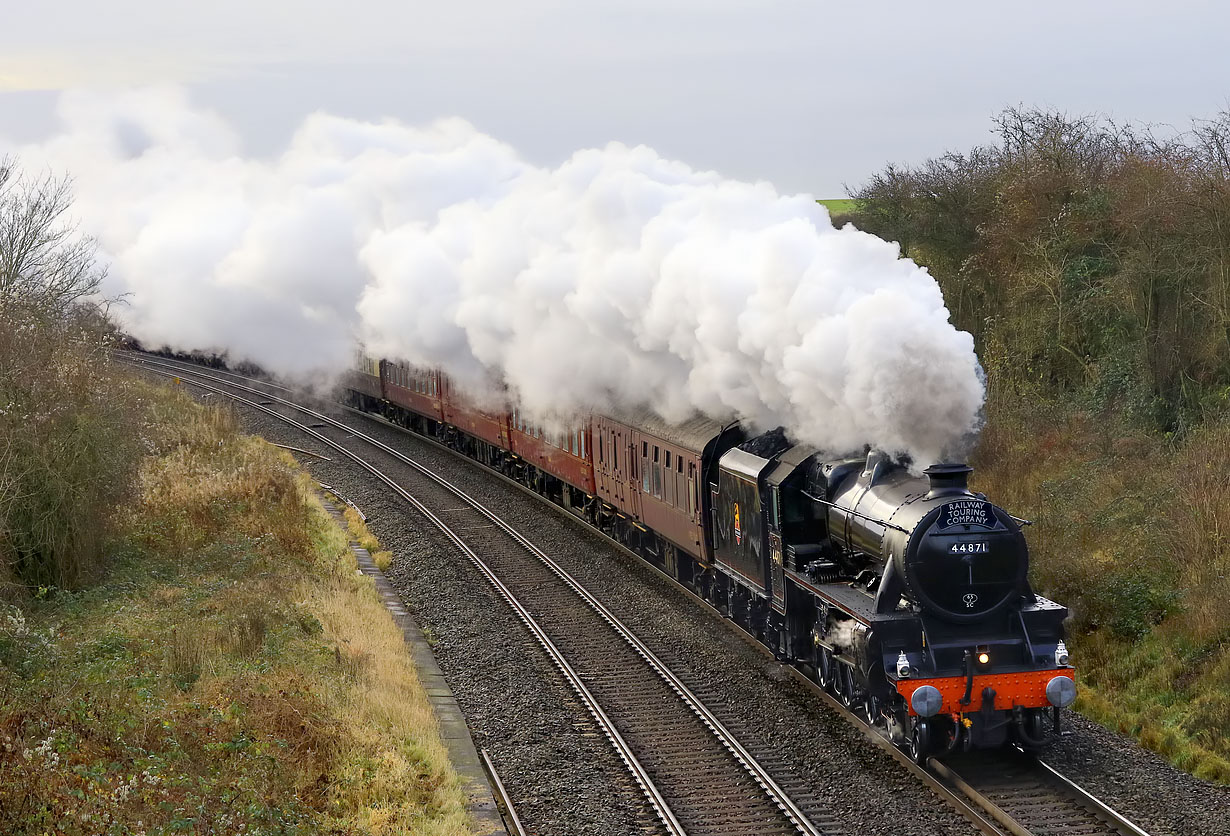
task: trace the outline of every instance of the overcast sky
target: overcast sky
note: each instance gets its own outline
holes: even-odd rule
[[[989,140],[992,114],[1018,102],[1108,115],[1120,120],[1181,126],[1225,108],[1230,91],[1230,5],[1192,2],[961,2],[863,3],[780,0],[625,0],[594,2],[442,0],[212,0],[211,4],[156,0],[47,0],[35,4],[5,0],[0,31],[0,133],[18,141],[35,140],[53,128],[56,92],[73,87],[184,83],[197,101],[217,109],[240,128],[252,153],[274,153],[306,114],[319,109],[358,118],[394,117],[418,124],[438,116],[459,115],[540,163],[556,164],[574,150],[617,140],[651,145],[664,155],[739,178],[771,181],[780,189],[837,198],[888,162],[913,162]]]

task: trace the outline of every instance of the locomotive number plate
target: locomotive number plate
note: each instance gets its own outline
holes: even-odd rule
[[[954,543],[949,548],[950,553],[970,554],[977,553],[989,553],[988,543],[985,541],[971,541]]]

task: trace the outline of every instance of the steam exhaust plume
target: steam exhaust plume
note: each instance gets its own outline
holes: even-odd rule
[[[505,145],[456,118],[417,127],[394,122],[364,123],[317,113],[304,121],[283,153],[271,160],[244,157],[234,131],[218,116],[192,105],[177,88],[110,95],[71,93],[60,99],[60,133],[34,146],[1,145],[25,166],[72,173],[82,230],[97,238],[110,270],[108,292],[129,294],[120,315],[131,334],[151,345],[222,350],[287,376],[335,375],[350,364],[356,343],[373,354],[445,369],[463,386],[490,400],[506,389],[531,418],[551,426],[593,409],[646,404],[670,421],[700,412],[718,420],[741,419],[760,429],[784,424],[793,438],[839,453],[870,444],[927,465],[976,428],[984,392],[971,335],[954,329],[936,281],[890,243],[851,228],[834,229],[825,210],[806,195],[779,195],[769,184],[737,182],[660,157],[651,149],[617,144],[579,151],[555,169],[530,165]]]

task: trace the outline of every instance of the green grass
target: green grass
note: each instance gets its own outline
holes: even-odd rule
[[[182,396],[154,396],[153,449],[141,468],[140,495],[125,508],[107,547],[110,568],[100,582],[71,594],[53,592],[20,608],[0,604],[0,831],[7,834],[314,833],[425,834],[455,836],[469,832],[465,801],[399,633],[367,578],[357,574],[345,532],[324,512],[292,460],[260,441],[240,436],[227,412],[197,407]]]
[[[831,215],[847,214],[856,211],[859,207],[859,201],[855,199],[843,198],[845,199],[831,199],[817,200],[817,202],[826,207]]]

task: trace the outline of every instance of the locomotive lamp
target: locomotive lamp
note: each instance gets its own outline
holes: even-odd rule
[[[906,655],[903,651],[899,653],[896,664],[898,678],[902,679],[910,677],[911,673],[910,663]]]
[[[991,659],[989,651],[989,646],[985,645],[979,645],[976,649],[974,658],[978,669],[984,670],[989,667]]]
[[[1069,665],[1069,653],[1064,641],[1060,640],[1057,646],[1055,654],[1055,665],[1061,667]]]

